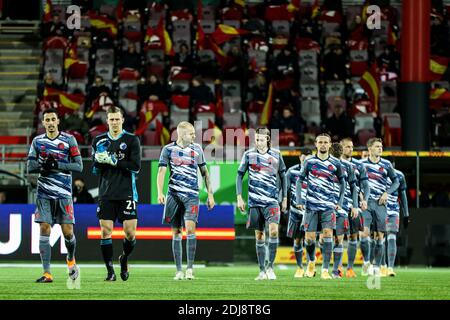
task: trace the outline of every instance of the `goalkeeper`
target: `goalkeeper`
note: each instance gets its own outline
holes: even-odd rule
[[[113,257],[112,234],[115,220],[122,222],[125,235],[123,241],[123,253],[118,257],[121,269],[120,276],[124,282],[129,278],[128,259],[134,248],[136,243],[135,237],[137,224],[137,206],[138,196],[136,186],[136,177],[141,167],[141,154],[139,138],[133,134],[126,132],[123,128],[124,118],[122,110],[114,106],[107,110],[107,120],[109,131],[94,138],[92,145],[92,156],[94,161],[93,172],[100,176],[97,215],[99,219],[101,230],[101,250],[107,270],[107,276],[105,281],[117,281],[113,265]]]

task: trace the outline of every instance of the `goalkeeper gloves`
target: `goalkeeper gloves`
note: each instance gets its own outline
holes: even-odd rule
[[[107,153],[109,152],[103,151],[105,152],[96,153],[95,156],[95,161],[102,164],[108,164],[114,166],[118,165],[117,164],[117,158],[113,155]]]
[[[49,155],[41,164],[42,168],[47,171],[58,169],[58,163],[56,159],[51,155]]]

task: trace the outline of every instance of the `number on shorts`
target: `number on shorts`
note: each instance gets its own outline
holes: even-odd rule
[[[192,214],[198,214],[199,208],[199,206],[197,205],[193,205],[192,204],[191,209]]]
[[[127,205],[126,209],[129,210],[136,210],[136,202],[131,200],[127,200]]]

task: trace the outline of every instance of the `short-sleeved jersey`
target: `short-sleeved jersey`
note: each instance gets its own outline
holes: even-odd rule
[[[248,203],[249,207],[266,207],[274,204],[278,204],[279,188],[277,181],[278,175],[280,175],[286,171],[286,167],[282,156],[279,150],[269,148],[265,154],[260,153],[254,148],[245,152],[242,159],[238,170],[243,176],[248,169],[249,176],[248,181]]]
[[[369,199],[376,201],[378,201],[382,194],[388,190],[388,177],[394,178],[396,175],[393,167],[390,161],[380,158],[380,162],[376,163],[371,162],[369,158],[368,158],[361,161],[367,170],[368,179],[370,190],[370,195]]]
[[[198,168],[206,165],[203,149],[199,144],[193,143],[184,148],[183,148],[175,142],[165,145],[161,152],[159,162],[159,166],[169,167],[170,171],[170,175],[168,187],[170,192],[182,197],[191,198],[198,198],[199,194]]]
[[[344,177],[340,160],[334,157],[330,156],[325,160],[322,160],[315,156],[306,160],[305,161],[300,176],[303,181],[307,178],[307,190],[306,201],[302,196],[302,202],[306,204],[306,209],[313,211],[326,211],[335,209],[337,202],[334,192],[334,187],[335,181],[340,181],[344,179]]]
[[[391,214],[399,215],[400,208],[399,203],[399,193],[406,190],[407,188],[406,181],[404,175],[400,170],[394,169],[396,174],[399,181],[399,187],[396,191],[389,195],[388,194],[387,207],[388,214],[393,215]],[[390,178],[388,180],[388,189],[392,184],[392,182]]]
[[[346,186],[344,195],[344,199],[342,209],[340,212],[346,216],[353,206],[353,201],[351,187],[353,185],[355,185],[356,181],[354,171],[354,166],[348,161],[341,159],[342,171],[344,178],[346,182]],[[339,196],[340,186],[339,181],[337,177],[335,177],[334,192],[336,204],[339,200]]]
[[[362,181],[367,180],[368,180],[367,171],[367,170],[360,160],[358,160],[352,157],[350,161],[349,161],[352,166],[353,166],[353,170],[355,175],[356,185],[358,195],[359,194],[361,190],[361,185]]]
[[[44,159],[50,155],[60,163],[70,163],[72,158],[80,155],[76,140],[72,135],[62,132],[61,132],[56,138],[52,139],[48,138],[46,134],[42,134],[34,138],[31,145],[28,156],[28,160],[34,160],[39,161],[39,158]],[[52,170],[52,171],[40,173],[37,182],[37,198],[44,199],[51,199],[72,198],[72,175],[70,171],[56,170]]]
[[[296,183],[300,175],[301,170],[301,166],[302,165],[298,164],[288,169],[286,176],[288,180],[288,184],[289,189],[288,189],[290,200],[290,207],[296,210],[297,203],[296,188]],[[303,199],[306,199],[307,185],[306,181],[303,181],[302,186],[301,195]]]
[[[94,161],[93,172],[100,176],[99,185],[99,200],[129,200],[138,201],[138,195],[136,185],[136,177],[140,170],[141,162],[141,151],[139,137],[124,130],[115,140],[108,132],[95,137],[92,143],[92,153]],[[115,157],[118,161],[116,166],[112,166],[108,164],[100,164],[95,161],[94,157],[96,152],[103,152],[106,151]]]

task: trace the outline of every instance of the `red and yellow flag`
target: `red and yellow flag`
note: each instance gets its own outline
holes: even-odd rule
[[[315,19],[320,13],[321,7],[319,3],[319,0],[315,0],[311,8],[311,19]]]
[[[430,80],[433,81],[437,81],[441,80],[447,69],[450,61],[450,58],[446,57],[438,56],[431,56],[430,59]]]
[[[149,125],[157,115],[161,112],[168,111],[167,107],[164,102],[160,101],[146,101],[143,105],[140,112],[140,119],[139,123],[135,132],[136,135],[142,135],[147,129]]]
[[[367,13],[367,9],[369,6],[370,5],[369,0],[366,0],[364,3],[361,13],[361,17],[363,25],[364,24],[366,24],[368,18]]]
[[[388,35],[387,44],[389,45],[396,46],[397,44],[398,39],[394,29],[391,22],[390,24],[389,22],[388,31]]]
[[[260,124],[261,126],[265,126],[269,124],[271,115],[272,115],[273,94],[273,83],[271,82],[269,86],[268,91],[267,97],[263,108],[260,120]]]
[[[50,100],[58,101],[65,110],[65,112],[73,112],[78,110],[85,101],[85,96],[82,94],[70,94],[66,92],[59,90],[51,88],[45,88],[44,93],[44,98],[53,97]]]
[[[46,0],[44,7],[43,20],[44,22],[48,22],[52,20],[52,16],[53,6],[51,0]]]
[[[359,81],[359,83],[366,93],[368,94],[375,112],[378,114],[379,110],[379,105],[380,83],[380,79],[376,68],[376,64],[374,62],[370,69],[366,70]]]
[[[171,39],[165,27],[164,21],[164,17],[162,15],[156,28],[155,33],[160,39],[163,47],[164,53],[167,55],[172,56],[175,54]]]
[[[161,146],[165,146],[170,140],[170,134],[167,128],[163,126],[163,124],[157,118],[156,121],[156,131],[157,137],[158,135],[160,139],[159,141]]]
[[[227,60],[227,56],[223,51],[218,44],[217,45],[211,37],[209,37],[207,38],[208,42],[208,48],[212,50],[220,66],[223,68],[225,67]]]
[[[292,13],[297,12],[300,8],[300,4],[301,0],[291,0],[291,1],[287,7],[288,12]]]
[[[101,16],[93,13],[89,13],[89,17],[91,25],[95,28],[98,29],[107,29],[107,31],[111,36],[115,37],[117,34],[117,24],[115,21],[104,16]]]
[[[243,29],[235,28],[231,26],[223,24],[219,24],[214,32],[211,34],[212,38],[217,45],[219,45],[236,37],[245,34],[249,33],[248,31]]]
[[[67,70],[75,63],[79,62],[78,58],[77,57],[77,50],[76,43],[73,43],[68,46],[68,47],[65,54],[64,64],[64,68]]]
[[[243,8],[245,7],[245,0],[234,0],[234,3],[239,6]]]
[[[197,50],[205,50],[206,48],[206,41],[205,34],[200,22],[198,22],[197,27],[196,42]]]

